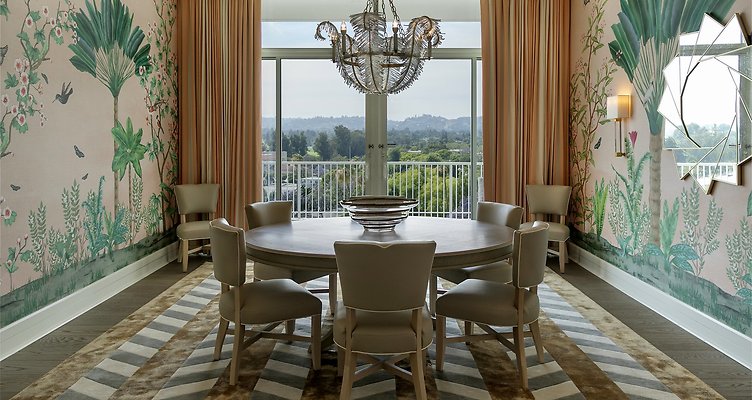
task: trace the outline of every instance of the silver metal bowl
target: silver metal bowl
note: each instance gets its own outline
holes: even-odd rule
[[[358,196],[340,201],[340,205],[349,212],[352,219],[362,225],[366,230],[376,232],[386,232],[393,231],[396,226],[407,218],[408,212],[418,204],[418,200],[394,196]]]

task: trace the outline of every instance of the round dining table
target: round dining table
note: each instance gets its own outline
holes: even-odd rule
[[[434,270],[447,269],[486,264],[502,260],[509,256],[515,231],[509,227],[466,219],[443,218],[410,216],[389,232],[369,232],[348,217],[305,219],[283,224],[268,225],[249,230],[245,233],[246,253],[251,260],[273,266],[307,269],[336,272],[337,268],[333,244],[337,241],[369,241],[386,242],[406,240],[432,240],[437,243],[433,266]]]

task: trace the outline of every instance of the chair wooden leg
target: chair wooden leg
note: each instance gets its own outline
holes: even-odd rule
[[[215,349],[213,357],[213,360],[216,361],[220,359],[221,353],[228,327],[229,321],[225,320],[224,318],[220,318],[219,327],[215,344]]]
[[[175,260],[179,263],[182,263],[183,251],[182,247],[183,243],[183,239],[179,239],[179,246],[177,254],[177,260]]]
[[[443,371],[443,362],[445,349],[446,329],[446,316],[437,315],[436,320],[436,371]]]
[[[346,351],[345,358],[342,384],[340,394],[340,400],[348,400],[351,398],[352,386],[354,381],[355,369],[357,362],[357,355],[351,352]]]
[[[521,384],[524,389],[528,388],[527,372],[525,347],[523,327],[522,325],[513,328],[514,344],[515,344],[517,363],[518,370]]]
[[[343,375],[345,363],[345,350],[340,347],[335,345],[337,348],[337,376],[342,377]]]
[[[230,372],[230,385],[234,386],[237,384],[238,376],[238,367],[240,360],[240,353],[242,349],[243,341],[244,341],[245,329],[243,325],[239,323],[235,323],[234,335],[233,352],[231,361]]]
[[[542,342],[539,325],[537,320],[529,324],[532,333],[538,359],[539,363],[544,363],[544,354]]]
[[[436,315],[436,303],[438,295],[438,276],[432,274],[429,280],[430,284],[429,291],[429,313],[432,315]]]
[[[294,333],[296,324],[296,320],[292,319],[294,320],[289,320],[285,322],[285,327],[286,325],[285,331],[288,335],[292,335]]]
[[[423,400],[427,399],[426,386],[425,387],[424,368],[425,361],[422,357],[422,351],[416,353],[412,353],[410,356],[411,372],[417,400]]]
[[[473,322],[469,321],[464,321],[465,335],[468,336],[473,334]],[[469,346],[470,342],[469,340],[465,342],[467,346],[468,344]]]
[[[560,273],[565,273],[565,266],[568,261],[567,246],[567,242],[565,241],[559,243],[559,259]]]
[[[338,274],[334,273],[329,275],[329,310],[331,315],[334,315],[336,313],[337,297],[338,290],[337,289],[337,275]]]
[[[183,272],[187,272],[188,266],[188,240],[181,240],[182,266],[182,270]]]
[[[311,339],[312,343],[311,347],[312,353],[312,362],[314,370],[319,370],[321,367],[321,314],[311,316]]]

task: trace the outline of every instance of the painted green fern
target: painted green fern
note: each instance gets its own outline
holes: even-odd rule
[[[684,243],[673,243],[678,222],[679,210],[679,202],[675,199],[671,208],[666,200],[664,200],[663,209],[663,218],[660,222],[660,248],[651,243],[646,246],[645,252],[646,254],[659,257],[663,261],[664,267],[668,270],[672,267],[677,268],[690,273],[694,273],[691,263],[695,261],[699,258],[695,250],[691,247]]]
[[[736,295],[743,298],[748,304],[752,304],[752,245],[752,230],[746,219],[741,219],[739,230],[735,230],[734,233],[726,237],[725,243],[729,259],[729,264],[726,270],[727,275],[733,286],[737,291]]]
[[[97,257],[102,250],[106,248],[107,242],[104,232],[104,225],[105,211],[103,201],[103,186],[106,178],[100,177],[98,188],[96,192],[90,191],[83,205],[85,212],[85,216],[83,225],[88,245],[89,254],[91,258]]]
[[[723,209],[717,206],[715,201],[712,197],[709,202],[706,220],[704,225],[700,225],[700,189],[694,184],[689,192],[683,190],[681,196],[681,201],[683,213],[683,220],[684,226],[680,234],[680,241],[693,248],[697,254],[698,258],[692,261],[693,273],[699,276],[702,272],[705,264],[705,257],[718,249],[720,245],[717,235],[723,219]]]
[[[159,230],[162,224],[162,215],[161,208],[162,204],[158,195],[153,193],[149,200],[145,217],[146,223],[146,230],[148,235],[153,235],[159,232]]]
[[[124,243],[127,241],[128,231],[126,220],[126,209],[121,205],[116,208],[116,211],[113,217],[110,213],[105,213],[104,217],[105,237],[105,244],[111,259],[113,256],[113,252],[119,245]]]
[[[63,189],[61,202],[62,202],[65,231],[65,235],[70,244],[72,251],[69,256],[72,264],[78,264],[82,259],[82,246],[83,248],[82,238],[80,234],[81,230],[81,226],[80,211],[81,207],[80,196],[80,187],[75,179],[70,189]]]
[[[679,208],[679,203],[677,199],[674,199],[673,204],[670,208],[668,202],[664,199],[663,210],[663,217],[661,221],[660,242],[661,248],[664,252],[668,252],[673,242],[678,222]]]
[[[136,175],[131,178],[131,190],[129,202],[131,209],[128,216],[128,225],[130,226],[128,240],[132,244],[142,225],[143,225],[145,217],[144,209],[142,205],[143,199],[143,181],[141,177]]]
[[[47,226],[46,207],[42,201],[36,211],[30,211],[28,219],[30,235],[32,243],[32,251],[29,262],[34,266],[34,270],[40,272],[45,275],[48,273],[47,252],[47,239],[48,233]]]
[[[642,174],[644,166],[650,157],[649,153],[644,154],[639,161],[635,160],[633,147],[630,141],[625,140],[627,166],[626,177],[612,166],[616,176],[611,187],[612,196],[618,198],[611,201],[612,209],[609,215],[609,222],[616,227],[613,232],[620,232],[617,236],[620,245],[625,254],[637,254],[641,253],[646,243],[648,232],[648,225],[650,216],[647,206],[642,200],[643,192]],[[619,205],[613,207],[615,203]]]

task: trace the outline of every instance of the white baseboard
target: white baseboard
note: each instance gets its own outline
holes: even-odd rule
[[[165,247],[69,295],[5,327],[0,330],[0,361],[20,350],[49,333],[144,278],[176,258],[178,247],[178,243],[173,243]]]
[[[589,271],[611,285],[685,330],[749,369],[752,369],[752,339],[686,304],[664,292],[646,283],[570,242],[570,258]]]

